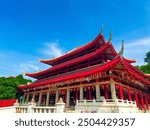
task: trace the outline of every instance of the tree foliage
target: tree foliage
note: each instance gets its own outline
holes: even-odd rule
[[[136,66],[136,67],[143,72],[147,74],[150,74],[150,51],[146,53],[146,58],[144,58],[144,61],[148,64],[144,65],[138,66],[140,65]]]
[[[144,61],[149,64],[150,64],[150,51],[146,53],[146,58],[144,58]]]
[[[147,65],[136,66],[138,69],[147,74],[150,74],[150,64],[145,64]]]
[[[22,75],[19,75],[15,77],[10,77],[6,78],[4,77],[0,77],[0,99],[11,99],[16,98],[17,87],[18,85],[27,84],[28,82],[32,82],[30,81],[32,80],[24,79]]]

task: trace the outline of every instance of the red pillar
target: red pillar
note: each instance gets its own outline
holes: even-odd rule
[[[76,91],[75,96],[76,94],[75,99],[78,100],[78,88],[76,88]]]
[[[142,105],[142,111],[144,108],[144,103],[143,96],[144,95],[140,94],[140,97]]]
[[[105,99],[108,99],[108,90],[106,86],[104,87],[105,93]]]
[[[135,91],[134,96],[135,94],[135,100],[138,108],[140,109],[140,107],[138,99],[138,95]]]
[[[90,87],[88,88],[89,96],[89,100],[92,100],[92,92]]]
[[[132,100],[131,95],[130,89],[128,89],[128,100],[131,101]]]
[[[147,97],[145,95],[145,101],[147,110],[149,110],[149,106]]]
[[[88,88],[86,88],[86,100],[90,99],[89,98],[88,92]]]
[[[122,99],[124,99],[123,95],[123,91],[121,86],[119,87],[120,99],[124,100]]]
[[[65,104],[66,102],[66,97],[67,97],[65,92],[64,99]]]

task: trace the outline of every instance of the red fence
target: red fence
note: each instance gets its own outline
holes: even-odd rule
[[[16,99],[10,99],[6,100],[0,100],[0,107],[6,107],[13,106],[13,105],[16,101]]]

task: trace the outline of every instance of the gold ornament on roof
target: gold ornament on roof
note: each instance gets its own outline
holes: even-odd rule
[[[122,57],[124,53],[124,40],[122,40],[122,46],[120,52],[117,54]]]
[[[109,42],[113,41],[112,40],[112,29],[110,29],[110,35],[108,41]]]

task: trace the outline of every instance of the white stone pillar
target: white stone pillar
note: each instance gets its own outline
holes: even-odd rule
[[[38,106],[42,105],[41,104],[42,92],[40,92],[39,95]]]
[[[96,100],[99,100],[100,98],[100,87],[98,83],[97,82],[95,86],[96,90]]]
[[[58,101],[59,95],[58,89],[56,89],[55,101],[55,105]]]
[[[66,107],[69,107],[70,105],[70,90],[71,89],[67,88],[67,92],[66,103]]]
[[[83,100],[83,86],[80,85],[80,100]]]
[[[50,105],[49,104],[49,100],[50,92],[48,90],[46,100],[46,106]]]
[[[36,100],[35,99],[35,92],[33,92],[32,97],[32,99]]]
[[[110,81],[111,91],[111,95],[112,99],[116,99],[116,93],[115,84],[113,80]]]

